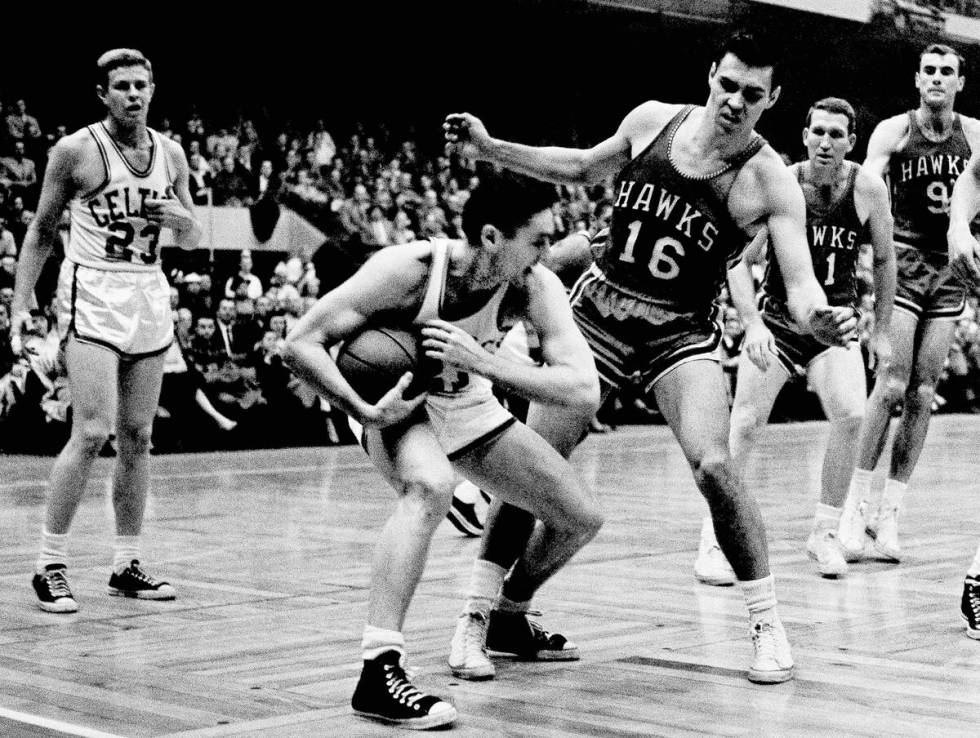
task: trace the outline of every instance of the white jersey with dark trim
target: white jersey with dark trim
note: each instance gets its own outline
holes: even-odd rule
[[[128,162],[102,121],[86,128],[98,146],[105,169],[105,180],[96,190],[76,196],[70,204],[71,226],[69,241],[66,247],[66,258],[75,263],[99,269],[121,271],[144,271],[158,268],[159,256],[157,245],[160,235],[160,226],[145,217],[145,203],[147,199],[174,197],[172,186],[174,179],[162,139],[154,130],[147,129],[151,141],[150,160],[145,170],[139,171]]]

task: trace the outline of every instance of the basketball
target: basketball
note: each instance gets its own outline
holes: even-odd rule
[[[341,373],[359,395],[367,402],[374,403],[393,387],[401,376],[408,371],[416,373],[405,395],[408,399],[425,390],[425,379],[420,368],[420,357],[424,356],[419,333],[388,327],[367,328],[344,343],[337,357],[337,364]]]

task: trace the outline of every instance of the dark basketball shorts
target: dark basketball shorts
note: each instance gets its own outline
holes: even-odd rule
[[[594,264],[577,282],[570,295],[575,321],[592,349],[598,372],[604,383],[612,387],[620,387],[633,381],[636,374],[645,395],[650,393],[657,381],[679,365],[694,360],[718,360],[717,350],[721,337],[721,329],[713,319],[691,313],[674,312],[642,295],[608,282],[602,272]]]
[[[772,332],[776,348],[776,355],[780,363],[786,370],[791,377],[796,375],[805,370],[813,360],[831,348],[817,340],[812,336],[802,331],[789,316],[779,313],[762,312],[762,318],[767,328]]]
[[[965,308],[965,288],[952,273],[948,265],[948,258],[946,252],[930,252],[895,241],[897,269],[895,308],[911,313],[920,321],[939,319],[957,319]]]

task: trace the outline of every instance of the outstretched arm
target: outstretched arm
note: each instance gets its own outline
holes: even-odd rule
[[[538,147],[505,141],[491,137],[480,119],[468,113],[455,113],[447,116],[443,125],[446,142],[458,146],[462,155],[470,159],[494,162],[514,171],[543,180],[561,183],[592,183],[618,172],[627,164],[630,158],[630,140],[626,126],[629,115],[614,135],[589,150],[550,146]]]

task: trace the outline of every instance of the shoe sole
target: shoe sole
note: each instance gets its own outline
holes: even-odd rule
[[[488,655],[492,657],[506,659],[521,661],[575,661],[580,660],[580,655],[578,649],[571,649],[563,651],[540,651],[535,654],[524,655],[511,652],[499,651],[487,648]]]
[[[846,566],[843,570],[837,569],[827,569],[821,568],[819,561],[815,554],[808,550],[807,549],[807,554],[810,559],[817,562],[817,570],[819,575],[824,578],[835,579],[843,577],[847,571]]]
[[[38,606],[42,611],[59,614],[68,614],[77,612],[79,608],[77,604],[67,605],[64,604],[60,605],[52,603],[37,602]]]
[[[722,587],[727,586],[733,586],[735,582],[735,579],[731,577],[714,577],[695,573],[696,580],[706,585]]]
[[[370,720],[406,729],[425,730],[450,724],[456,720],[458,716],[456,708],[435,715],[418,718],[400,719],[394,719],[381,715],[353,709],[355,715]]]
[[[966,622],[966,633],[967,637],[976,640],[980,640],[980,629],[973,628],[969,625],[969,621],[966,616],[961,614],[962,619]]]
[[[901,556],[900,552],[895,552],[894,550],[886,549],[880,546],[875,542],[872,548],[876,558],[891,563],[901,563]]]
[[[469,681],[486,681],[495,678],[495,668],[491,665],[488,667],[471,668],[461,667],[455,667],[450,664],[450,669],[453,676],[462,679]]]
[[[123,597],[128,598],[149,600],[166,601],[176,599],[176,592],[156,591],[149,590],[145,591],[136,591],[122,590],[112,587],[107,587],[107,593],[111,596]]]
[[[789,668],[776,671],[755,671],[750,669],[747,674],[748,680],[754,683],[761,684],[773,684],[782,683],[791,680],[794,676],[794,667]]]

